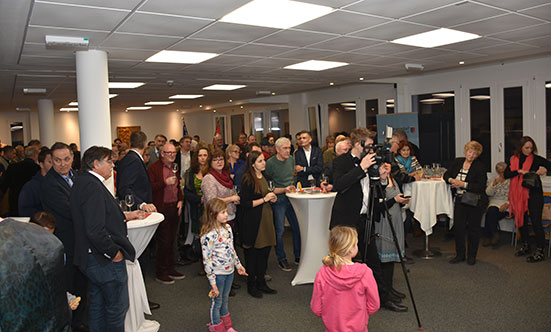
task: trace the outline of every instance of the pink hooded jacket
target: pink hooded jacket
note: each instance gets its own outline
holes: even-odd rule
[[[378,290],[372,271],[365,264],[355,263],[352,265],[342,265],[340,272],[335,268],[324,266],[320,269],[316,275],[311,303],[311,309],[316,315],[321,317],[325,325],[327,332],[367,332],[368,317],[379,309],[380,305]]]

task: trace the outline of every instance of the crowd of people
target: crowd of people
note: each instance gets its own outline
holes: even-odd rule
[[[147,212],[161,212],[164,216],[146,252],[138,258],[145,272],[151,256],[155,256],[155,280],[166,286],[186,278],[176,267],[199,262],[199,273],[206,276],[210,285],[212,302],[209,329],[213,331],[233,331],[227,300],[241,287],[233,281],[233,270],[247,277],[247,293],[255,299],[278,293],[266,283],[272,278],[267,272],[270,250],[274,247],[279,269],[288,272],[300,263],[301,243],[299,222],[286,193],[294,192],[299,187],[319,187],[337,193],[330,218],[330,252],[316,278],[311,304],[312,312],[322,317],[328,331],[343,331],[351,324],[367,327],[368,316],[381,307],[398,313],[409,309],[400,302],[407,296],[392,286],[395,262],[408,261],[405,239],[414,221],[412,212],[404,208],[410,200],[402,194],[403,184],[421,180],[422,168],[417,157],[421,149],[409,141],[404,130],[395,130],[388,144],[393,159],[380,164],[370,146],[374,144],[375,133],[365,128],[356,128],[350,133],[327,137],[323,148],[313,145],[310,131],[296,133],[296,145],[287,137],[268,135],[257,142],[257,136],[242,133],[234,144],[227,144],[218,132],[209,145],[197,136],[184,135],[177,141],[160,134],[148,143],[146,134],[136,130],[126,143],[116,138],[111,148],[92,146],[81,157],[76,144],[56,143],[47,149],[34,139],[24,148],[4,146],[0,156],[1,215],[34,217],[41,213],[53,221],[52,229],[65,248],[64,281],[67,292],[81,298],[84,304],[74,308],[71,325],[74,330],[123,331],[125,313],[129,306],[125,260],[135,260],[135,252],[127,237],[125,221],[144,218]],[[474,140],[465,145],[465,157],[457,158],[443,175],[443,180],[451,186],[454,198],[454,228],[456,255],[449,262],[475,264],[482,230],[479,222],[486,212],[483,246],[499,246],[498,221],[513,214],[523,242],[516,256],[527,256],[528,263],[544,260],[544,236],[542,226],[543,191],[540,176],[551,173],[551,162],[537,155],[536,143],[526,135],[510,160],[496,164],[497,177],[488,182],[485,165],[478,159],[484,148]],[[285,219],[290,224],[294,256],[288,260],[284,245]],[[536,235],[536,251],[532,254],[528,240],[528,219]],[[102,183],[113,175],[115,187],[115,198]],[[243,248],[243,266],[234,246]],[[352,312],[362,312],[352,320],[342,319]],[[337,291],[327,284],[348,283]],[[529,174],[535,174],[531,188],[526,184]],[[376,182],[368,173],[376,165]],[[149,302],[151,309],[159,308],[162,303]],[[124,201],[130,211],[120,209]],[[398,251],[393,241],[394,232],[398,243]],[[331,302],[332,311],[323,303]],[[83,313],[89,309],[88,321]]]

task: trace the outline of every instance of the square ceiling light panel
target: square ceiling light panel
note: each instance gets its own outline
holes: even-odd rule
[[[429,48],[461,42],[479,38],[481,37],[476,34],[464,32],[456,30],[443,28],[439,29],[405,37],[393,40],[392,43],[420,47]]]
[[[110,82],[109,81],[108,86],[110,89],[128,89],[137,88],[144,85],[146,83],[140,82]]]
[[[221,22],[267,27],[281,29],[287,29],[326,15],[332,12],[333,8],[325,6],[317,5],[295,1],[285,0],[254,0],[222,17]]]
[[[130,110],[144,110],[151,109],[151,107],[149,106],[131,106],[133,107],[128,107],[125,109]]]
[[[196,99],[204,96],[205,95],[198,94],[194,95],[188,94],[178,94],[176,95],[170,96],[169,99]]]
[[[160,106],[169,105],[175,103],[172,101],[151,101],[147,102],[143,105],[152,106]]]
[[[291,65],[284,67],[286,69],[302,70],[317,71],[321,71],[325,70],[345,66],[349,63],[340,62],[328,61],[312,60],[307,61]]]
[[[147,62],[173,63],[192,64],[197,64],[215,57],[219,54],[211,53],[198,52],[178,51],[163,50],[144,60]]]
[[[238,85],[218,84],[213,84],[215,85],[208,86],[203,88],[203,90],[216,90],[229,91],[238,89],[246,87],[246,85]]]

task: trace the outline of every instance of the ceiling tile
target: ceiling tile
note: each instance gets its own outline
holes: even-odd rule
[[[539,5],[544,4],[549,2],[549,0],[478,0],[479,2],[494,6],[511,10],[515,11],[536,6]]]
[[[265,58],[250,63],[251,65],[272,68],[282,68],[289,65],[296,63],[296,60],[294,59],[271,58]]]
[[[547,4],[533,8],[521,11],[521,13],[549,21],[551,21],[551,3],[547,3]]]
[[[120,69],[127,69],[132,67],[140,63],[139,61],[131,60],[127,60],[109,59],[108,64],[109,71]]]
[[[249,64],[255,60],[260,59],[257,57],[249,57],[233,55],[221,55],[214,58],[208,60],[203,63],[208,64],[230,65],[237,66]]]
[[[512,41],[517,41],[530,38],[534,38],[547,36],[551,40],[551,24],[549,23],[520,29],[497,34],[493,34],[492,37]]]
[[[291,47],[285,47],[269,45],[248,44],[233,50],[227,53],[228,54],[246,55],[255,56],[272,56],[290,51],[296,49]]]
[[[484,38],[479,38],[471,40],[458,43],[450,44],[442,46],[441,48],[446,49],[462,51],[469,51],[474,49],[483,47],[494,46],[506,43],[506,41],[483,37]]]
[[[354,33],[351,35],[362,37],[389,41],[414,34],[425,32],[432,30],[434,28],[419,25],[402,22],[395,21],[387,24],[385,24],[369,29]]]
[[[140,9],[140,11],[145,11],[187,16],[205,18],[218,19],[241,6],[250,1],[251,0],[185,0],[185,2],[181,0],[148,0]]]
[[[81,29],[102,30],[112,30],[122,19],[128,15],[129,11],[117,10],[113,10],[85,7],[78,7],[66,5],[61,5],[50,3],[35,2],[31,17],[30,24],[35,25],[54,27],[77,28]]]
[[[249,42],[277,31],[276,29],[229,23],[218,22],[213,25],[191,36],[193,38],[217,40],[243,42]]]
[[[207,40],[189,39],[185,39],[169,48],[170,50],[183,51],[204,52],[220,54],[235,48],[244,44],[241,42],[233,42],[217,41]]]
[[[279,45],[302,47],[315,43],[327,40],[335,37],[335,35],[293,30],[284,30],[282,31],[267,37],[261,39],[256,41],[257,43]]]
[[[224,71],[224,72],[239,73],[255,73],[253,74],[263,73],[270,69],[263,67],[245,66],[241,66],[239,67],[235,67]]]
[[[354,53],[366,54],[375,55],[391,55],[395,54],[410,51],[417,50],[420,48],[411,46],[403,45],[392,43],[384,43],[376,45],[360,49],[354,50]]]
[[[357,11],[362,13],[378,15],[391,18],[400,18],[443,6],[456,2],[458,0],[429,0],[407,1],[393,1],[393,4],[388,0],[367,0],[345,8],[348,10]]]
[[[133,14],[124,24],[117,29],[118,32],[138,33],[158,35],[174,36],[185,37],[198,30],[212,23],[212,21],[200,19],[196,19],[162,15],[143,13],[139,12]]]
[[[45,28],[41,27],[29,26],[27,32],[26,38],[26,42],[43,43],[45,42],[45,35],[65,36],[76,37],[85,37],[89,38],[89,45],[92,47],[99,45],[107,36],[108,32],[93,31],[87,30],[77,30],[65,28],[61,29],[51,28]]]
[[[20,60],[19,64],[24,65],[28,65],[37,66],[45,71],[49,67],[60,67],[72,70],[75,70],[75,59],[67,58],[51,57],[29,56],[21,56],[21,60]]]
[[[547,37],[543,37],[539,38],[535,38],[521,41],[521,43],[526,44],[527,44],[539,47],[551,47],[551,38]]]
[[[359,62],[361,64],[371,65],[378,66],[383,66],[392,64],[398,62],[408,60],[407,58],[394,57],[390,57],[386,56],[387,57],[376,56],[370,55],[366,55],[364,60]]]
[[[513,43],[508,43],[510,44],[505,44],[497,46],[490,47],[478,49],[475,52],[487,55],[496,55],[500,54],[504,56],[508,53],[510,52],[521,51],[529,49],[530,48],[524,45]]]
[[[337,61],[349,63],[359,63],[366,60],[366,58],[371,57],[368,55],[359,54],[351,53],[343,53],[327,57],[322,60],[331,61]]]
[[[453,64],[454,63],[458,64],[459,61],[465,61],[467,64],[471,58],[477,58],[481,56],[483,56],[483,54],[472,53],[468,52],[458,52],[456,53],[451,53],[428,58],[427,60],[429,60],[441,62],[446,64],[447,65]]]
[[[489,35],[501,32],[539,24],[541,23],[541,21],[514,14],[508,14],[502,16],[481,21],[474,23],[470,23],[463,25],[457,26],[456,29],[477,34],[483,36]]]
[[[508,12],[473,3],[467,2],[462,2],[458,5],[448,6],[440,9],[413,16],[407,18],[406,21],[436,26],[437,27],[449,27],[489,17],[505,14]]]
[[[100,7],[115,8],[122,9],[126,9],[130,10],[135,8],[142,0],[115,0],[117,1],[109,0],[55,0],[55,2],[62,3],[81,5]]]
[[[456,52],[450,51],[434,48],[422,48],[424,49],[419,49],[407,52],[397,54],[398,56],[403,57],[414,59],[423,59],[436,56],[448,55]]]
[[[380,43],[380,41],[373,40],[360,38],[342,37],[337,38],[322,42],[308,45],[309,48],[319,49],[323,49],[339,51],[351,51],[357,49],[362,48]]]
[[[132,48],[146,49],[157,50],[162,50],[179,41],[181,38],[165,37],[144,35],[140,35],[123,33],[115,33],[103,42],[101,46],[104,47]]]
[[[387,22],[389,22],[389,20],[372,16],[354,13],[339,11],[334,12],[295,27],[293,28],[297,29],[313,31],[324,32],[339,34],[346,34],[380,24]],[[339,24],[339,22],[347,22],[347,24]]]
[[[352,3],[357,2],[357,0],[301,0],[301,2],[304,2],[313,4],[326,6],[334,8],[339,8],[348,5]]]
[[[315,60],[320,60],[326,57],[338,54],[341,52],[333,51],[329,51],[315,50],[303,48],[281,54],[275,57],[284,58],[294,59]]]
[[[118,59],[119,60],[139,60],[143,61],[156,53],[156,51],[152,50],[143,50],[112,48],[114,47],[107,48],[103,47],[99,49],[107,51],[109,60],[113,59],[114,60]]]
[[[57,57],[61,57],[75,59],[73,51],[69,50],[56,50],[46,49],[45,44],[43,43],[25,43],[23,49],[22,55],[33,56]]]

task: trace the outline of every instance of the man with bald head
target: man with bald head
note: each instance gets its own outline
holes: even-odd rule
[[[167,285],[174,284],[174,280],[184,279],[184,275],[175,270],[174,266],[175,262],[173,249],[183,204],[183,194],[180,188],[180,173],[173,169],[177,152],[175,146],[171,143],[165,143],[161,150],[161,158],[148,167],[148,171],[151,182],[153,199],[153,203],[159,212],[163,214],[165,218],[158,227],[156,233],[156,281]]]

